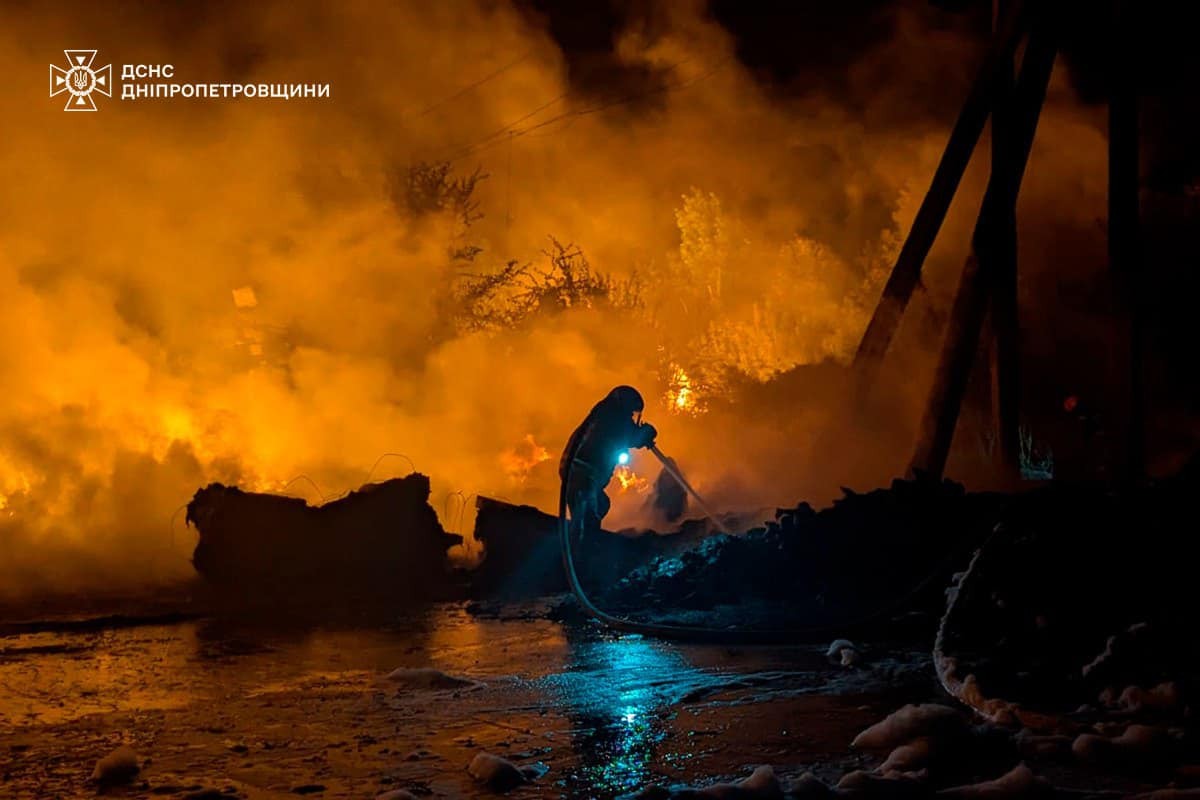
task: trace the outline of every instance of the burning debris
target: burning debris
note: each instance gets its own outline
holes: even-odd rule
[[[237,588],[253,594],[268,586],[286,586],[291,593],[326,586],[369,588],[419,596],[445,584],[447,548],[462,543],[462,537],[444,531],[428,501],[430,491],[429,478],[416,472],[406,477],[366,485],[340,499],[313,508],[304,499],[249,492],[215,483],[197,491],[187,508],[186,521],[200,532],[193,559],[197,571],[211,584]]]

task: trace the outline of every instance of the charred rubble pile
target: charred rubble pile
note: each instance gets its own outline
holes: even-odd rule
[[[806,627],[847,625],[910,611],[940,612],[945,584],[992,528],[1004,500],[1000,495],[967,492],[953,481],[895,480],[890,487],[861,494],[848,490],[828,508],[817,511],[806,503],[776,511],[774,520],[739,535],[716,535],[681,553],[660,556],[630,572],[597,597],[604,608],[627,614],[651,613],[660,618],[673,612],[722,611],[757,608],[753,622]]]
[[[471,576],[473,594],[478,598],[509,600],[541,597],[568,591],[563,565],[557,518],[531,506],[518,506],[487,497],[477,497],[474,536],[485,548],[484,560]],[[715,531],[710,520],[690,520],[671,532],[636,531],[604,532],[598,536],[586,538],[576,546],[576,563],[582,580],[589,586],[610,585],[657,556],[682,552],[705,541]]]
[[[1191,549],[1195,526],[1194,511],[1200,474],[1193,468],[1172,479],[1144,488],[1116,494],[1062,486],[1030,493],[1012,505],[995,532],[954,582],[935,650],[935,664],[944,687],[988,718],[1069,733],[1127,718],[1135,713],[1165,724],[1181,724],[1200,676],[1200,638],[1195,635],[1200,604]],[[1102,752],[1110,749],[1106,743],[1092,743]]]
[[[1200,608],[1189,539],[1200,476],[1199,462],[1179,476],[1147,487],[1115,492],[1096,486],[1054,485],[1011,498],[999,511],[998,524],[976,542],[951,579],[934,641],[933,661],[939,681],[950,696],[904,706],[855,736],[850,748],[859,759],[851,771],[820,765],[792,780],[775,775],[768,765],[732,784],[695,790],[650,785],[637,798],[713,796],[914,798],[933,797],[1125,797],[1153,800],[1200,797],[1200,741],[1195,720],[1200,674],[1200,641],[1194,624]],[[870,669],[870,655],[844,668]]]
[[[838,793],[875,796],[927,796],[935,788],[946,796],[1087,796],[1160,798],[1200,796],[1200,743],[1195,720],[1200,673],[1200,643],[1195,624],[1200,605],[1191,550],[1192,515],[1200,479],[1197,461],[1177,477],[1144,487],[1114,492],[1095,486],[1055,485],[1016,497],[1002,512],[1000,521],[953,578],[933,646],[934,667],[941,686],[969,712],[939,704],[906,706],[856,738],[854,748],[878,754],[879,766],[842,776]],[[946,788],[982,777],[993,780],[957,789]]]
[[[445,532],[429,502],[429,478],[416,472],[405,477],[367,485],[341,498],[314,508],[301,498],[250,492],[216,483],[198,490],[187,506],[186,522],[195,526],[200,536],[192,558],[195,568],[209,584],[267,597],[271,587],[286,587],[289,594],[328,587],[351,588],[421,596],[445,583],[447,549],[462,542],[462,537]]]

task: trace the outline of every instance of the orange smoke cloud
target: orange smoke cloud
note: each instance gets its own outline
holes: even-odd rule
[[[740,439],[741,453],[712,459],[713,442],[748,423],[736,414],[693,416],[736,379],[762,383],[796,366],[849,355],[944,140],[945,120],[903,120],[895,93],[872,83],[913,55],[895,42],[851,65],[847,97],[774,98],[738,63],[730,37],[695,4],[670,4],[653,35],[632,28],[615,43],[620,62],[660,76],[661,89],[637,99],[579,96],[566,81],[563,56],[539,22],[504,3],[462,3],[150,6],[120,18],[93,4],[10,7],[0,13],[1,114],[8,122],[0,153],[0,292],[7,302],[0,326],[0,585],[3,591],[158,583],[189,575],[190,536],[170,521],[197,486],[216,480],[274,491],[305,474],[324,497],[410,469],[404,458],[373,465],[382,452],[400,453],[433,479],[435,507],[476,492],[553,506],[558,476],[547,467],[592,403],[618,383],[642,386],[663,442],[700,486],[754,484],[783,503],[811,489],[789,445],[764,420]],[[63,48],[84,41],[114,63],[172,63],[180,80],[331,83],[331,99],[311,102],[107,100],[96,114],[64,114],[37,77]],[[459,281],[515,263],[548,270],[548,235],[579,246],[593,268],[629,289],[620,307],[539,308],[511,330],[463,328],[452,323]],[[420,209],[405,201],[402,177],[411,163],[447,161],[459,179],[481,167],[476,220]],[[975,44],[940,34],[923,59],[968,62]],[[965,231],[970,210],[951,219],[947,231]],[[465,248],[478,252],[468,264],[449,256]]]

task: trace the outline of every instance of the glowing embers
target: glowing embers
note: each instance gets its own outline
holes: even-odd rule
[[[668,382],[668,387],[665,397],[668,409],[671,413],[680,414],[698,415],[704,413],[707,409],[705,405],[701,403],[697,392],[697,388],[692,379],[682,367],[673,363],[669,368],[671,373]]]
[[[532,434],[526,434],[524,438],[516,445],[503,452],[500,456],[500,463],[505,473],[513,482],[524,483],[532,469],[541,463],[550,459],[550,453],[545,447],[537,443]]]

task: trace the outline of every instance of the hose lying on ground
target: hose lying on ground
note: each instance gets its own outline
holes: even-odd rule
[[[982,690],[973,674],[960,675],[958,658],[947,653],[947,645],[953,629],[961,616],[961,600],[967,593],[967,588],[979,573],[978,568],[988,547],[996,537],[1004,534],[1004,527],[998,526],[974,553],[964,572],[959,574],[955,583],[948,591],[946,610],[940,619],[932,654],[933,664],[939,683],[948,694],[973,711],[977,716],[993,724],[1011,726],[1017,723],[1026,728],[1042,733],[1059,733],[1071,727],[1062,716],[1029,710],[1014,702],[995,697],[988,697]]]
[[[564,569],[569,587],[585,612],[601,623],[616,630],[647,635],[665,639],[699,641],[728,644],[762,644],[813,643],[844,635],[880,620],[906,603],[928,586],[949,564],[959,553],[951,553],[908,592],[896,600],[857,618],[842,623],[783,629],[720,628],[635,621],[608,613],[598,608],[587,595],[579,580],[573,557],[570,530],[567,517],[568,493],[575,462],[576,451],[572,450],[566,457],[567,469],[560,484],[558,522]]]

